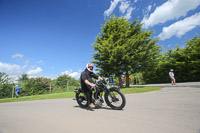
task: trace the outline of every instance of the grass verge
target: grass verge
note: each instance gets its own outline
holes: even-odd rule
[[[68,92],[56,93],[51,94],[39,95],[27,96],[16,98],[12,98],[0,99],[0,103],[12,102],[23,101],[39,100],[46,99],[51,99],[66,98],[74,98],[75,96],[74,92],[72,91]],[[125,94],[137,93],[146,92],[152,91],[159,90],[162,88],[160,87],[143,87],[137,88],[133,87],[135,88],[124,88],[120,90]]]
[[[138,93],[146,92],[159,90],[162,88],[160,87],[136,87],[132,88],[124,88],[120,90],[125,94]]]

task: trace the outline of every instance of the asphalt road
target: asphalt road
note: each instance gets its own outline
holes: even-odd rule
[[[83,109],[78,106],[75,100],[71,99],[63,99],[45,100],[31,101],[8,103],[0,103],[0,133],[71,133],[93,133],[91,132],[100,133],[149,133],[200,133],[200,87],[174,86],[172,87],[166,87],[159,91],[126,95],[127,103],[125,108],[120,111],[113,110],[105,105],[101,108],[92,110],[88,109]]]

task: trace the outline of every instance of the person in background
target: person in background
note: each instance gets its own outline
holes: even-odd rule
[[[171,69],[169,73],[170,78],[171,80],[171,84],[174,85],[176,84],[176,81],[174,75],[173,69]]]
[[[15,90],[16,98],[18,98],[20,89],[21,88],[17,85],[16,84]]]

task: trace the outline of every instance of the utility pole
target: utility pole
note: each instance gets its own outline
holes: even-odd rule
[[[12,99],[14,95],[14,89],[15,87],[13,85],[12,94]]]
[[[69,90],[68,85],[68,79],[67,82],[67,90]]]
[[[51,81],[50,83],[50,95],[51,93]]]

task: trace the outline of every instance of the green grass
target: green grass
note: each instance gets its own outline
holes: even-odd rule
[[[0,99],[0,103],[9,102],[25,101],[38,100],[47,99],[51,99],[66,98],[71,98],[75,97],[74,91],[73,93],[72,91],[70,92],[54,93],[50,94],[40,95],[27,96],[16,98],[12,98]]]
[[[51,99],[66,98],[73,98],[75,97],[75,93],[72,91],[68,91],[70,92],[55,93],[51,94],[39,95],[27,96],[16,98],[12,98],[0,99],[0,103],[10,102],[25,101],[38,100],[47,99]],[[124,88],[120,90],[125,94],[138,93],[152,91],[159,90],[162,88],[158,87],[142,87],[138,88]]]
[[[120,90],[125,94],[138,93],[147,92],[152,91],[159,90],[162,88],[160,87],[136,87],[132,88],[124,88]]]

